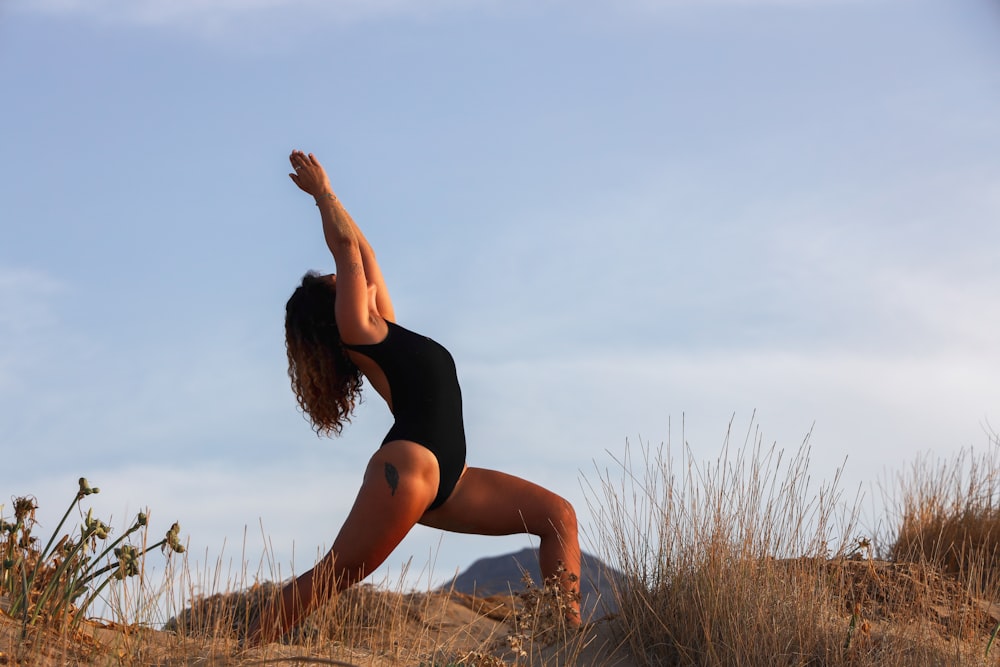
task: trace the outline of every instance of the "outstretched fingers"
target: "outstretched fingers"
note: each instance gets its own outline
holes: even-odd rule
[[[331,191],[328,179],[325,170],[313,153],[307,154],[300,150],[293,150],[289,156],[289,160],[294,171],[288,175],[299,188],[315,197]]]

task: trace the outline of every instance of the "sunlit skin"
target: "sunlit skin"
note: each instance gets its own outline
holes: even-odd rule
[[[356,499],[328,554],[312,569],[283,587],[279,602],[264,609],[249,629],[246,642],[251,645],[273,641],[296,626],[306,615],[344,589],[364,579],[384,561],[416,523],[454,532],[488,535],[533,534],[539,538],[539,561],[544,579],[559,575],[567,591],[578,586],[572,580],[581,570],[576,516],[571,503],[543,487],[498,471],[466,466],[451,496],[439,507],[427,511],[438,491],[439,472],[437,459],[428,449],[414,442],[396,439],[381,446],[370,459]],[[396,322],[389,293],[371,247],[359,228],[335,196],[324,168],[313,155],[294,150],[289,156],[294,172],[288,175],[300,189],[314,198],[321,212],[325,240],[337,266],[336,274],[326,277],[337,289],[335,318],[342,342],[353,344],[375,344],[387,337],[387,321]],[[367,356],[348,350],[349,357],[359,367],[371,387],[392,407],[388,384],[380,368]],[[575,625],[580,623],[578,604],[574,607],[566,622]]]

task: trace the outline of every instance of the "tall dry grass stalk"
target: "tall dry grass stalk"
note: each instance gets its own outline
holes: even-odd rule
[[[741,448],[731,450],[732,423],[718,459],[703,465],[685,444],[677,461],[668,446],[640,446],[638,459],[629,449],[613,470],[598,471],[599,484],[592,486],[592,511],[601,530],[597,542],[604,559],[619,566],[627,577],[617,590],[621,626],[636,657],[647,665],[747,666],[862,665],[980,665],[989,627],[962,586],[952,587],[935,570],[874,560],[871,542],[857,538],[858,498],[845,503],[838,488],[839,469],[829,483],[817,483],[810,477],[808,437],[791,457],[765,445],[752,419]],[[970,632],[978,644],[961,644]]]

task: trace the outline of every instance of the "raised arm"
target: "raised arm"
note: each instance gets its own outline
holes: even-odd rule
[[[326,172],[315,156],[294,150],[289,158],[296,173],[289,175],[299,188],[313,196],[321,213],[324,235],[327,245],[334,257],[337,269],[337,323],[346,342],[357,343],[377,342],[384,333],[384,327],[377,318],[392,320],[394,316],[392,305],[373,251],[358,227],[333,193]],[[375,290],[375,300],[370,299],[369,290]]]
[[[331,202],[337,210],[337,214],[345,217],[351,224],[357,237],[361,254],[363,267],[368,285],[376,288],[376,306],[380,316],[384,319],[395,322],[394,310],[392,304],[391,299],[373,249],[360,229],[340,201],[332,192],[332,190],[316,199],[318,205],[322,209],[327,202]]]

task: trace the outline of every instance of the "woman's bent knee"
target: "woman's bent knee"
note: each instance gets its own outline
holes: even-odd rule
[[[558,495],[554,495],[548,511],[548,522],[553,530],[559,534],[562,538],[575,537],[577,533],[577,518],[575,510],[571,503]]]

